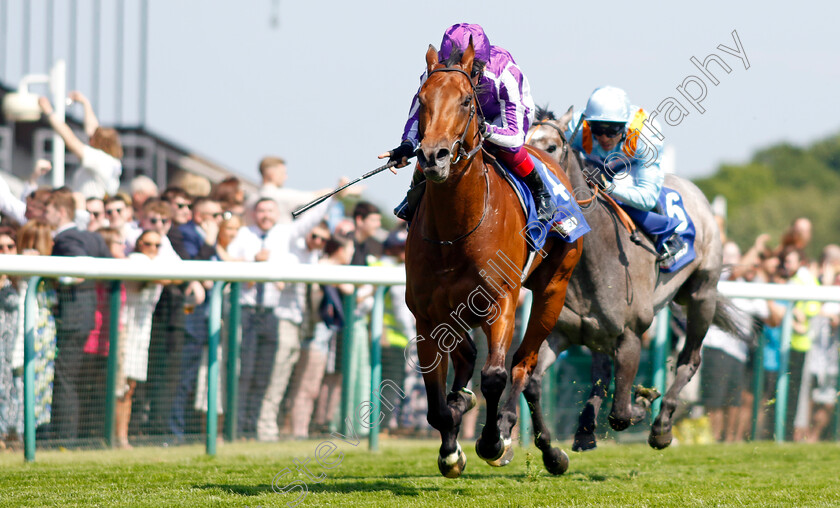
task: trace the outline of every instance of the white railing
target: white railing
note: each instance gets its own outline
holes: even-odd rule
[[[83,257],[0,256],[0,273],[14,276],[71,277],[95,279],[132,280],[209,280],[239,282],[308,282],[326,284],[350,283],[354,284],[399,285],[405,284],[405,272],[402,268],[382,267],[348,266],[243,262],[183,261],[162,260],[149,263],[139,263],[133,260]]]

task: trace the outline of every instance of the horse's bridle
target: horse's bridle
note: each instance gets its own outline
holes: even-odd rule
[[[464,130],[460,138],[454,142],[451,149],[451,153],[457,154],[449,164],[456,164],[462,159],[468,161],[474,157],[482,147],[484,138],[479,135],[479,142],[470,152],[466,152],[463,147],[463,143],[466,138],[469,127],[476,113],[477,95],[475,87],[469,74],[462,69],[449,67],[444,67],[430,71],[426,79],[436,72],[458,72],[464,75],[470,84],[472,90],[470,110],[470,115]],[[485,166],[484,172],[486,187],[483,212],[481,217],[477,224],[469,231],[452,240],[435,240],[423,236],[424,241],[438,245],[448,246],[466,238],[476,231],[483,222],[487,214],[489,202],[490,188],[488,172]],[[458,145],[458,151],[454,150],[456,145]]]
[[[463,142],[465,141],[469,127],[476,113],[477,95],[475,87],[469,74],[465,71],[459,68],[447,67],[443,67],[431,71],[428,75],[427,79],[433,74],[437,72],[458,72],[464,75],[467,79],[472,89],[470,109],[470,114],[464,130],[460,138],[453,143],[450,152],[456,155],[449,164],[457,164],[462,158],[468,160],[472,158],[482,147],[484,139],[479,135],[479,142],[470,152],[466,152],[463,147]],[[454,150],[457,144],[458,150]]]

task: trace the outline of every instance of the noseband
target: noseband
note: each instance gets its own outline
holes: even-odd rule
[[[465,141],[469,127],[476,113],[477,94],[470,75],[462,69],[449,67],[444,67],[434,70],[429,73],[428,77],[437,72],[457,72],[463,74],[467,79],[470,84],[472,91],[470,109],[470,114],[464,130],[459,139],[454,142],[450,150],[456,156],[452,159],[451,164],[456,164],[462,159],[470,160],[482,147],[483,143],[483,137],[479,136],[479,142],[471,151],[466,152],[463,147],[463,142]],[[457,144],[459,150],[455,150]]]

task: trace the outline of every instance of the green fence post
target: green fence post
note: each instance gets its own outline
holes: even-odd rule
[[[775,441],[780,443],[785,441],[785,423],[787,411],[787,401],[789,381],[789,375],[788,371],[789,363],[789,355],[793,323],[793,302],[787,302],[787,309],[782,322],[782,331],[779,356],[779,366],[775,409]]]
[[[381,409],[380,394],[378,390],[382,381],[381,346],[380,342],[383,336],[384,314],[384,298],[387,288],[383,286],[378,286],[375,292],[370,327],[371,340],[370,359],[371,376],[370,401],[371,405],[369,447],[370,451],[378,451],[378,440],[380,428]]]
[[[670,348],[670,311],[667,305],[657,314],[656,325],[656,334],[653,345],[653,385],[664,397],[667,377],[667,362],[668,352]],[[651,414],[653,422],[656,418],[660,410],[662,397],[653,402]]]
[[[352,355],[354,348],[354,343],[355,335],[354,331],[355,325],[356,289],[354,288],[353,294],[343,296],[344,326],[342,333],[342,349],[341,353],[342,363],[341,367],[342,375],[342,406],[340,427],[345,436],[351,431],[348,427],[352,414],[353,394],[354,386],[352,382],[353,378],[351,371]]]
[[[754,355],[753,362],[754,377],[753,380],[753,393],[754,397],[752,411],[751,434],[751,440],[756,441],[760,436],[760,429],[758,428],[759,414],[763,397],[764,387],[764,352],[765,338],[763,333],[759,333],[757,348]]]
[[[104,435],[107,445],[112,448],[115,446],[115,424],[116,390],[119,355],[119,332],[120,312],[122,301],[122,281],[110,281],[109,302],[109,345],[106,376],[105,399],[105,416]]]
[[[524,394],[520,394],[519,407],[519,428],[520,446],[527,447],[531,440],[530,412]],[[530,291],[525,293],[523,302],[518,311],[520,314],[520,327],[518,333],[519,344],[521,345],[527,328],[532,304],[532,294]]]
[[[227,415],[225,419],[224,430],[225,439],[229,442],[235,441],[237,429],[236,429],[238,406],[238,377],[237,368],[240,352],[239,332],[241,324],[240,289],[242,285],[238,282],[230,282],[230,309],[228,325],[228,353],[226,367],[226,405],[225,410]]]
[[[38,314],[37,290],[41,280],[41,276],[32,276],[29,280],[25,297],[24,314],[23,318],[24,322],[24,449],[26,462],[33,462],[35,458],[36,441],[35,436],[34,395],[34,343]]]
[[[208,346],[207,394],[206,447],[206,454],[212,456],[216,455],[217,423],[218,419],[217,408],[219,366],[218,357],[218,347],[220,339],[222,306],[222,293],[225,283],[221,281],[216,281],[213,286],[210,298],[208,324],[209,337]]]

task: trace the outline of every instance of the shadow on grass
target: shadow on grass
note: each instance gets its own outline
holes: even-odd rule
[[[307,486],[310,493],[347,493],[366,492],[389,491],[396,496],[419,496],[421,491],[436,491],[440,489],[436,486],[420,487],[379,480],[371,481],[348,481],[315,483],[309,482]],[[204,490],[213,490],[217,489],[227,493],[242,496],[257,496],[267,493],[281,493],[279,486],[277,491],[273,490],[271,485],[267,484],[249,485],[225,484],[206,484],[202,485],[194,485],[193,488]]]
[[[205,484],[203,485],[193,485],[193,488],[204,490],[212,490],[217,489],[232,494],[243,496],[257,496],[266,493],[273,493],[272,487],[270,484],[248,485],[215,484]]]

